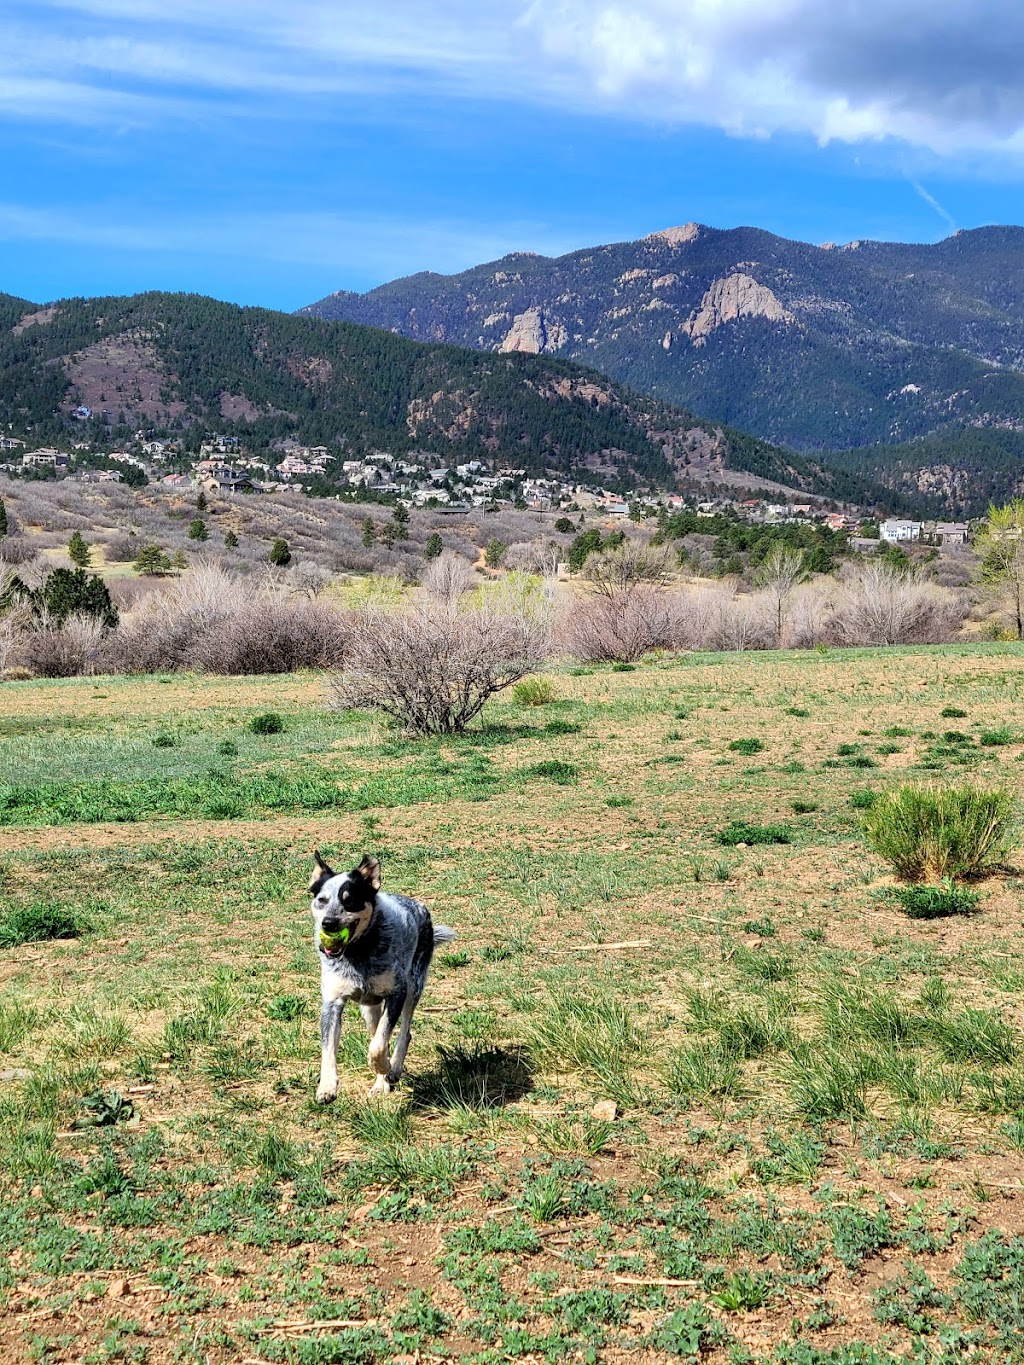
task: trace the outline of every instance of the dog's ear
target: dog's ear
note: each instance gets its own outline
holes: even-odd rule
[[[319,850],[314,849],[314,863],[309,885],[311,890],[324,880],[336,875],[322,857]]]
[[[379,890],[381,883],[381,870],[379,860],[370,855],[365,855],[355,872],[367,882],[375,893]]]

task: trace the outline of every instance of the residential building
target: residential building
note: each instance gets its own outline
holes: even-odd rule
[[[34,451],[26,452],[22,457],[22,466],[27,468],[49,466],[57,469],[66,468],[69,462],[68,455],[51,448],[41,448]]]
[[[0,451],[12,451],[26,445],[25,441],[15,438],[7,436],[0,436]]]
[[[937,522],[932,534],[939,545],[965,545],[968,540],[969,528],[967,523],[957,522]]]
[[[892,519],[881,522],[879,528],[879,534],[881,539],[889,543],[906,543],[919,541],[922,533],[922,523],[908,520]]]

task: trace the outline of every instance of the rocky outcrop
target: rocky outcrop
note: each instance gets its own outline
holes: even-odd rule
[[[714,281],[703,297],[700,307],[682,326],[681,331],[690,338],[694,346],[703,346],[711,333],[726,323],[749,317],[761,317],[774,322],[788,323],[794,321],[793,315],[788,312],[774,293],[751,277],[741,273],[735,273]]]
[[[566,329],[558,322],[547,318],[541,308],[533,307],[514,317],[511,328],[497,349],[503,353],[517,352],[535,354],[555,351],[565,344],[567,337]]]
[[[668,228],[649,234],[644,240],[654,242],[660,242],[672,247],[678,247],[694,241],[700,236],[701,225],[693,221],[684,225]]]

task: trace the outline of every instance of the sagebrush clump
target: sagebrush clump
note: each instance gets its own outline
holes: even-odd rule
[[[903,786],[878,796],[862,819],[862,827],[870,847],[888,862],[901,879],[915,883],[930,878],[964,880],[978,875],[997,862],[1005,850],[1014,810],[1013,798],[1001,788],[987,790],[964,784],[960,786]]]

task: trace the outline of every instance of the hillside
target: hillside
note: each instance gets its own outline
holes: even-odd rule
[[[450,277],[424,273],[384,285],[363,295],[339,292],[302,311],[390,328],[410,337],[474,346],[487,351],[540,353],[582,360],[632,387],[804,452],[900,442],[952,426],[986,427],[1021,424],[1024,403],[1024,228],[994,227],[962,232],[934,245],[869,242],[815,246],[746,227],[723,231],[691,223],[635,241],[595,247],[552,259],[521,252]]]
[[[421,450],[445,457],[594,477],[624,489],[639,483],[671,487],[757,479],[872,504],[880,493],[855,474],[835,473],[753,438],[629,390],[565,358],[517,353],[490,354],[435,343],[420,344],[378,329],[230,305],[199,296],[149,293],[132,297],[64,300],[42,307],[11,299],[2,302],[9,323],[0,337],[0,425],[38,441],[123,439],[136,430],[181,434],[194,450],[208,430],[240,434],[251,449],[263,449],[285,437],[323,444],[348,457],[383,449],[398,453]],[[80,422],[72,416],[81,404],[93,414]]]

